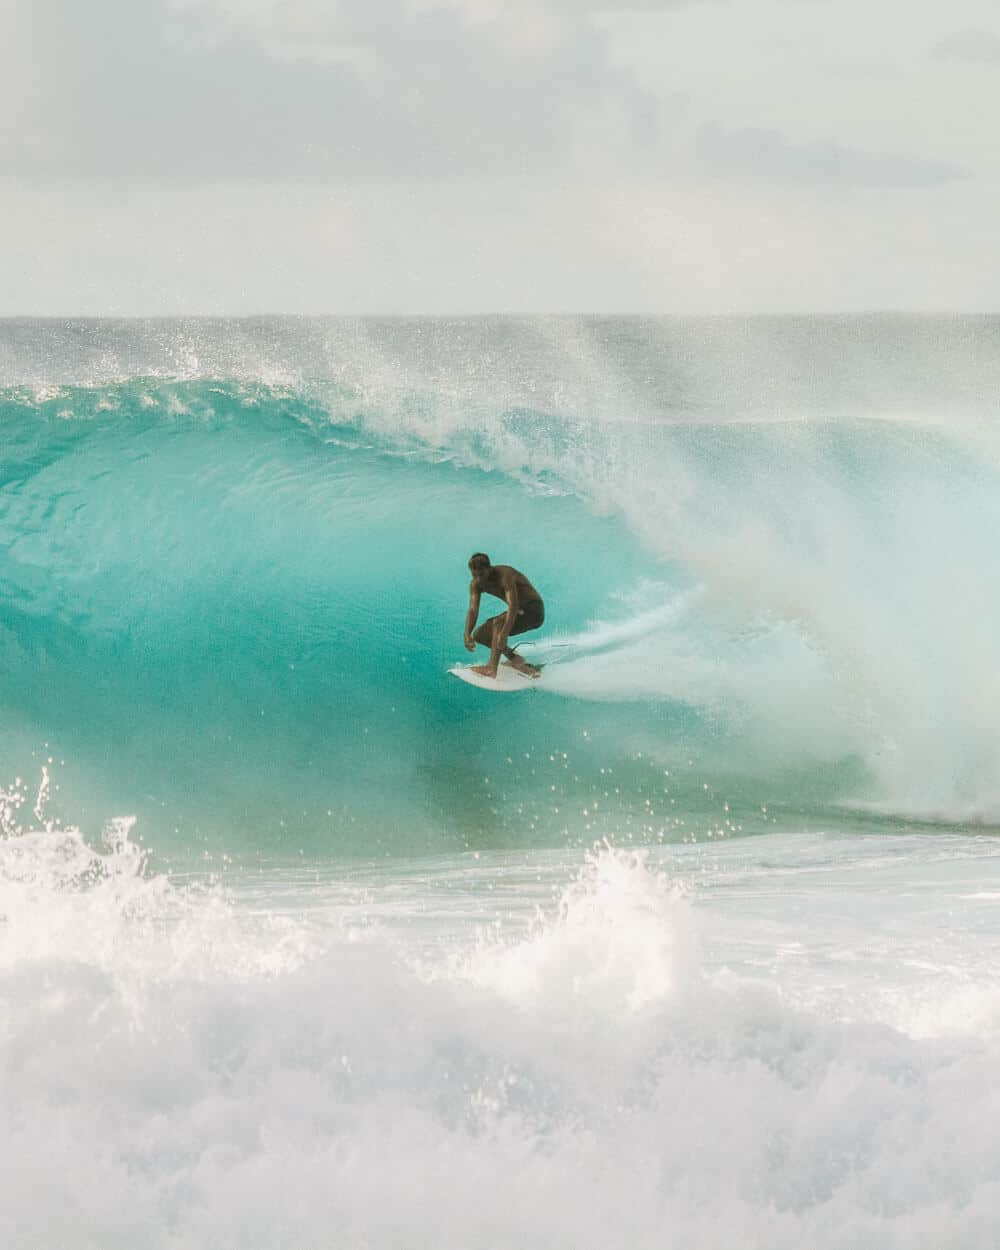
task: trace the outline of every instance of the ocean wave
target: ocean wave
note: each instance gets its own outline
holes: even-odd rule
[[[997,684],[993,628],[1000,598],[990,550],[1000,513],[997,466],[982,429],[906,420],[666,420],[638,409],[609,422],[573,402],[554,410],[489,400],[483,389],[437,391],[398,360],[389,386],[383,364],[369,387],[344,376],[202,377],[203,359],[191,346],[191,378],[151,374],[99,380],[87,386],[36,378],[0,393],[6,443],[0,485],[4,754],[9,771],[31,771],[50,741],[76,804],[100,822],[124,807],[165,842],[358,849],[556,841],[620,834],[651,841],[765,827],[785,811],[800,819],[858,819],[857,812],[991,823],[1000,815],[1000,761],[992,727]],[[466,556],[476,548],[525,568],[547,596],[549,624],[532,651],[550,666],[537,695],[517,703],[471,694],[443,677],[461,651]]]

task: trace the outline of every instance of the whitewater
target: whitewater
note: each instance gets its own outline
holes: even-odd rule
[[[1000,1056],[1000,739],[997,735],[1000,481],[1000,319],[885,317],[719,319],[298,319],[0,322],[0,1093],[4,1119],[0,1237],[8,1247],[723,1247],[992,1247],[1000,1190],[1000,1111],[993,1074]],[[539,688],[501,698],[456,683],[472,550],[521,567],[546,597],[546,626],[523,649],[547,668]]]

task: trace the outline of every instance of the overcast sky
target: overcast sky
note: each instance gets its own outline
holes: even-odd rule
[[[0,315],[208,313],[715,312],[872,310],[1000,310],[1000,2],[989,0],[87,0],[0,0]]]

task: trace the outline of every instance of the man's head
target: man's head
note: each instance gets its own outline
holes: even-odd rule
[[[479,585],[484,585],[489,575],[491,567],[490,557],[486,554],[481,552],[477,552],[472,555],[469,560],[468,565],[473,580]]]

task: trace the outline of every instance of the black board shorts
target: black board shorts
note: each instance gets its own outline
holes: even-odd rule
[[[544,605],[541,599],[526,602],[519,610],[514,624],[509,633],[508,638],[540,627],[544,621]],[[489,620],[486,624],[491,625],[503,621],[507,613],[502,613]]]

